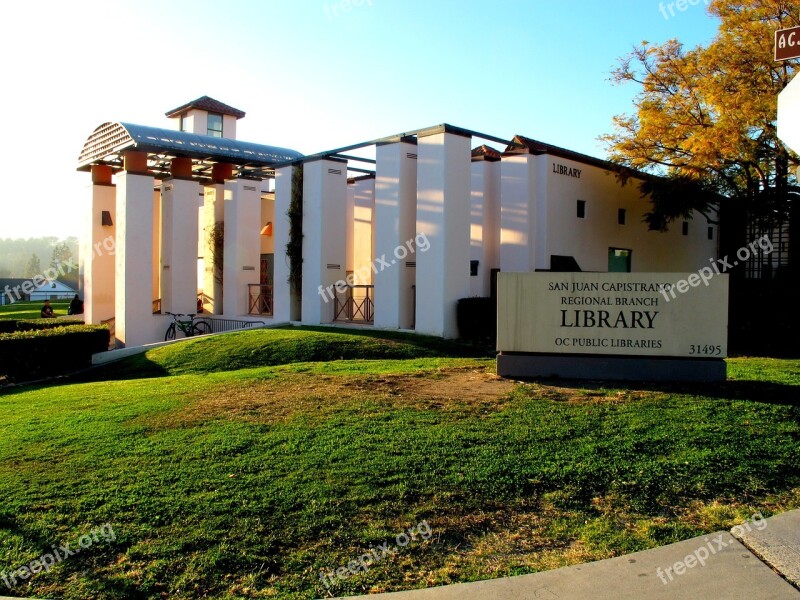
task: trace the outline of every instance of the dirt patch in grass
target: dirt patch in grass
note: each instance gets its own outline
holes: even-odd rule
[[[666,395],[655,391],[630,388],[614,389],[609,389],[597,387],[592,387],[590,383],[582,382],[574,385],[533,383],[524,383],[522,389],[528,397],[575,404],[620,404],[650,400],[661,398]]]
[[[397,408],[491,411],[500,410],[510,402],[515,383],[501,378],[483,369],[463,368],[408,375],[358,376],[323,375],[308,373],[279,374],[273,378],[215,386],[202,394],[193,394],[178,409],[136,421],[136,425],[154,426],[159,429],[180,427],[217,419],[242,420],[265,424],[281,422],[299,414],[323,416],[355,402],[369,401]]]
[[[423,404],[426,408],[445,407],[445,403],[455,402],[464,405],[490,404],[496,406],[503,405],[516,385],[513,381],[507,380],[481,369],[468,368],[443,370],[432,373],[408,375],[393,375],[367,378],[349,383],[349,388],[365,392],[377,392],[385,397],[400,401],[393,403],[398,406]]]

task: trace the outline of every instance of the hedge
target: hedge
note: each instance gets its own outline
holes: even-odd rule
[[[457,300],[457,324],[460,338],[470,340],[493,340],[496,336],[496,302],[494,298],[488,297],[474,297]]]
[[[34,320],[12,319],[0,319],[0,334],[18,331],[25,331],[45,329],[60,327],[66,327],[81,326],[85,324],[82,320],[72,319],[64,319],[43,318]]]
[[[11,381],[27,381],[54,376],[90,366],[92,354],[108,350],[110,337],[110,332],[106,326],[92,325],[81,325],[0,334],[0,376],[4,376]]]
[[[16,331],[31,331],[49,329],[60,327],[69,327],[84,326],[83,320],[67,319],[60,319],[42,318],[44,319],[28,320],[20,320],[16,321]]]

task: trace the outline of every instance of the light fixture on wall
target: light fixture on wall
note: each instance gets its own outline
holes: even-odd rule
[[[267,222],[265,226],[261,229],[261,235],[272,236],[273,234],[273,223],[271,222]]]

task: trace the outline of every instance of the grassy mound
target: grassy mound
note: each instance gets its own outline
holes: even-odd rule
[[[486,350],[452,341],[421,335],[369,330],[333,330],[329,328],[291,327],[287,328],[259,329],[197,339],[155,349],[108,366],[89,376],[95,379],[123,379],[185,374],[199,374],[298,363],[343,360],[390,360],[443,357],[486,356]]]

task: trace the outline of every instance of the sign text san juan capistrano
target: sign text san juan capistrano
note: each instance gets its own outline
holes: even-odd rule
[[[502,352],[557,354],[593,354],[701,358],[721,358],[727,355],[727,276],[718,276],[682,295],[673,294],[674,283],[693,275],[683,273],[639,274],[591,273],[500,273],[498,280],[498,350]]]

